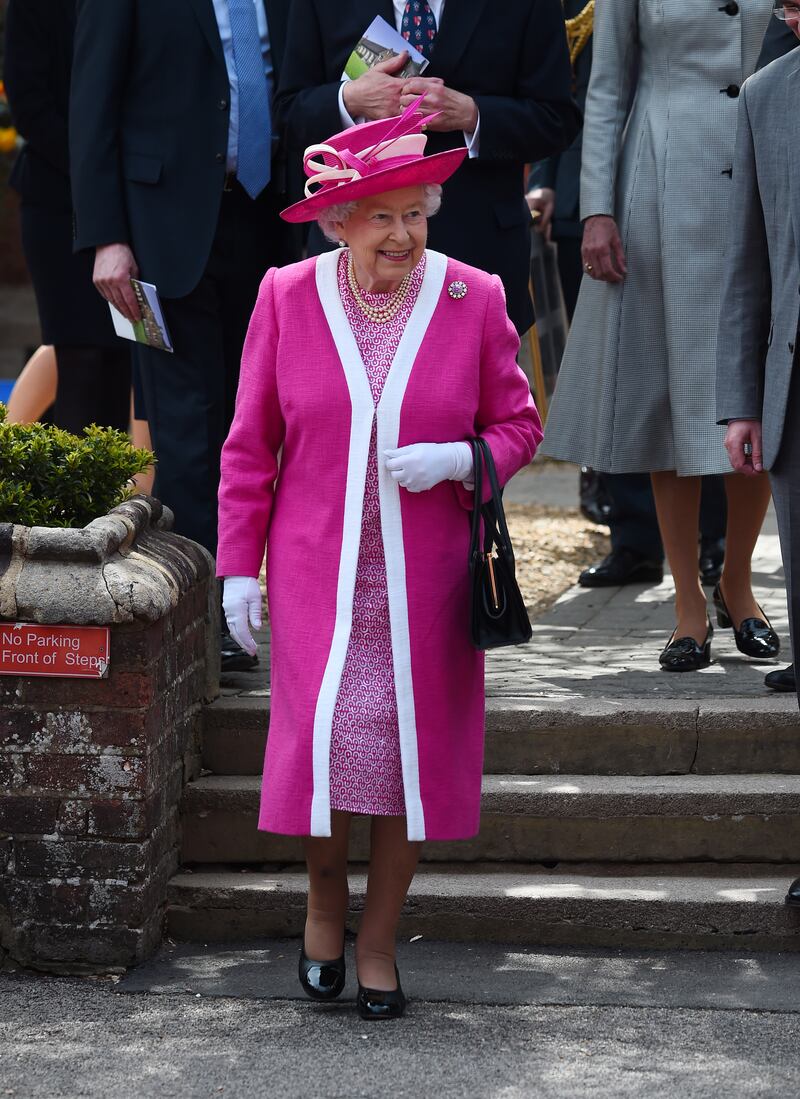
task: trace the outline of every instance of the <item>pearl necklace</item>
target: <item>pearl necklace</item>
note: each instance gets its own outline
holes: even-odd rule
[[[352,252],[348,254],[347,269],[347,276],[349,287],[358,308],[370,321],[383,324],[394,318],[402,307],[409,292],[411,284],[411,273],[405,274],[396,292],[386,305],[380,306],[374,306],[365,300],[358,285],[355,275]]]

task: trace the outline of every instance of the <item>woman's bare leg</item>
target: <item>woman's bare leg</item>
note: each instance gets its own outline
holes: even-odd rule
[[[135,412],[133,392],[131,392],[130,413],[130,422],[129,435],[134,446],[152,451],[152,441],[148,421],[135,418]],[[139,493],[152,494],[155,477],[155,470],[152,465],[145,472],[136,475],[133,480]]]
[[[15,383],[8,401],[8,419],[10,423],[26,424],[38,421],[55,401],[57,386],[57,367],[55,350],[52,345],[41,345],[27,361]]]
[[[728,507],[725,556],[720,586],[734,625],[738,628],[744,618],[762,616],[752,591],[751,570],[751,559],[771,497],[771,490],[767,473],[758,476],[728,475],[725,479]]]
[[[699,477],[678,477],[674,471],[666,471],[651,474],[660,531],[666,555],[674,580],[676,592],[676,637],[693,637],[699,645],[704,642],[707,632],[707,602],[699,579],[699,516],[701,481]]]
[[[339,958],[342,952],[345,925],[349,901],[347,873],[349,839],[351,814],[334,811],[331,815],[331,837],[305,837],[304,845],[309,878],[309,889],[304,943],[307,956],[312,960],[329,961]]]
[[[356,958],[358,977],[363,986],[372,989],[390,991],[396,988],[395,963],[396,934],[401,911],[419,860],[422,843],[407,841],[407,822],[405,817],[376,816],[372,818],[370,863],[366,899],[356,945]]]

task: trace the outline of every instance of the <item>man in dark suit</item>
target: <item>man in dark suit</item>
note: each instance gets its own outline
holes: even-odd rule
[[[772,19],[766,32],[756,69],[761,69],[773,61],[798,47],[798,41],[790,23],[784,20]]]
[[[276,215],[284,202],[275,152],[277,130],[272,120],[272,91],[280,73],[289,0],[79,0],[71,110],[71,156],[74,195],[76,249],[95,249],[94,280],[99,292],[133,320],[139,311],[128,279],[137,276],[158,286],[175,354],[136,345],[135,353],[158,464],[156,493],[175,512],[176,530],[216,553],[216,506],[220,451],[232,417],[242,345],[261,277],[269,266],[288,261],[288,232]],[[223,671],[250,664],[250,659],[223,636]]]
[[[429,245],[462,261],[500,275],[505,285],[509,315],[521,334],[534,322],[528,288],[530,245],[530,215],[523,197],[523,166],[569,145],[581,121],[570,91],[571,76],[560,0],[522,0],[501,6],[485,0],[361,0],[333,4],[326,0],[293,0],[284,65],[275,108],[294,147],[290,161],[300,164],[303,149],[360,120],[394,116],[424,91],[426,112],[443,111],[430,125],[427,151],[432,153],[467,144],[471,156],[444,187],[443,205],[429,227]],[[340,78],[351,51],[377,14],[422,48],[431,61],[422,76],[406,80],[397,75],[403,60],[388,62],[345,85]],[[424,40],[414,40],[418,26],[425,28]],[[313,237],[309,247],[322,248],[319,238]]]

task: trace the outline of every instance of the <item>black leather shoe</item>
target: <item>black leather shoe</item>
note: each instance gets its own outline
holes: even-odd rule
[[[341,993],[345,985],[346,973],[344,953],[337,959],[323,962],[310,960],[307,955],[303,944],[300,954],[298,972],[300,983],[306,994],[311,998],[316,1000],[327,1001],[337,998]]]
[[[720,539],[705,539],[701,540],[699,560],[699,568],[700,578],[703,585],[710,586],[717,584],[721,577],[725,553],[725,538]]]
[[[611,504],[601,476],[595,471],[586,467],[581,467],[579,482],[579,497],[581,513],[590,521],[598,525],[609,525],[611,510]]]
[[[790,664],[786,669],[779,669],[771,672],[766,675],[764,680],[765,686],[773,690],[781,692],[796,692],[796,681],[795,677],[794,664]]]
[[[664,670],[675,672],[695,671],[707,666],[711,663],[711,642],[714,632],[710,621],[707,621],[707,633],[703,644],[699,645],[693,637],[688,637],[675,638],[674,632],[667,645],[660,655],[659,662]]]
[[[789,887],[785,899],[786,905],[800,907],[800,878],[793,881]]]
[[[780,650],[780,640],[766,618],[749,617],[743,620],[737,630],[732,621],[719,584],[718,583],[713,592],[713,599],[717,614],[718,625],[723,629],[732,628],[737,648],[744,654],[759,659],[768,659],[777,656]],[[763,610],[759,607],[763,616]]]
[[[635,583],[644,583],[657,584],[663,580],[663,566],[658,562],[647,558],[625,547],[613,551],[598,564],[585,570],[580,574],[578,582],[581,586],[590,587],[620,586]]]
[[[221,673],[226,673],[251,670],[258,665],[258,655],[251,655],[241,648],[227,631],[223,631],[221,635]]]
[[[401,986],[398,969],[395,965],[395,971],[397,979],[397,989],[390,991],[369,989],[362,986],[359,981],[357,1000],[357,1007],[360,1017],[365,1020],[399,1019],[404,1013],[407,1001]]]

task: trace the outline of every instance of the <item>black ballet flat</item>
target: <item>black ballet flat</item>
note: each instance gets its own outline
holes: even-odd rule
[[[737,630],[732,620],[718,583],[713,591],[713,599],[717,614],[718,625],[725,629],[732,628],[737,648],[744,654],[757,659],[768,659],[776,657],[780,651],[780,639],[766,618],[749,617],[743,620]],[[759,610],[764,614],[759,605]]]
[[[659,658],[659,662],[664,670],[675,672],[695,671],[708,666],[711,662],[711,640],[714,632],[710,620],[708,620],[706,638],[700,646],[693,637],[688,637],[675,638],[674,632]]]
[[[306,954],[304,943],[300,953],[298,974],[300,983],[305,993],[312,999],[323,1001],[333,1000],[341,994],[345,986],[346,972],[344,953],[337,959],[322,962],[309,959]]]
[[[399,973],[395,965],[395,971],[397,979],[397,989],[390,991],[369,989],[362,986],[359,981],[357,999],[357,1007],[360,1017],[365,1020],[399,1019],[404,1013],[407,1001],[400,984]]]

